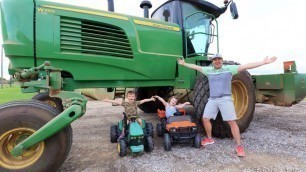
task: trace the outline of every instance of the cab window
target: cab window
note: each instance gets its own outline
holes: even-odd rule
[[[179,5],[178,1],[173,1],[166,4],[165,4],[156,10],[152,15],[152,19],[160,20],[162,21],[174,23],[180,24],[181,23],[179,19],[180,18]]]
[[[209,14],[204,13],[194,5],[188,3],[182,2],[182,7],[183,21],[187,39],[186,41],[187,43],[187,54],[189,55],[196,54],[200,54],[204,55],[207,54],[208,48],[210,43],[211,31],[211,24],[212,18]]]

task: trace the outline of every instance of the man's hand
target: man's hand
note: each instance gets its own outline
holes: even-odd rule
[[[275,56],[270,58],[267,57],[263,60],[264,64],[268,64],[273,62],[277,60],[277,56],[276,58]]]
[[[185,63],[184,59],[180,58],[178,58],[177,61],[178,64],[182,65],[186,64]]]

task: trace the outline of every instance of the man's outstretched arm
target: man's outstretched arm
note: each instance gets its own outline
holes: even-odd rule
[[[242,65],[241,64],[238,68],[238,72],[243,71],[241,70],[251,69],[264,65],[272,63],[277,60],[277,56],[276,58],[275,56],[270,58],[267,57],[263,60],[259,62],[250,63]]]
[[[178,64],[182,65],[183,66],[188,67],[188,68],[196,70],[202,73],[202,67],[194,64],[190,64],[185,62],[184,59],[178,58],[180,59],[177,59]]]

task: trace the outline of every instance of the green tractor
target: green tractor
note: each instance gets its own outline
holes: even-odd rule
[[[9,73],[20,82],[22,92],[27,93],[39,92],[31,101],[18,101],[0,105],[0,171],[57,171],[68,155],[72,144],[72,131],[70,123],[84,115],[86,111],[86,98],[73,90],[81,88],[136,88],[138,99],[150,97],[156,94],[166,98],[175,89],[188,89],[194,98],[192,102],[196,111],[195,116],[199,121],[209,96],[209,88],[207,78],[199,73],[177,65],[176,58],[184,58],[186,62],[206,66],[211,64],[210,55],[219,52],[218,44],[218,25],[217,18],[225,12],[230,5],[233,18],[237,18],[238,14],[233,1],[226,2],[221,8],[203,0],[169,0],[156,9],[151,15],[152,19],[144,18],[41,0],[1,0],[1,20],[3,43],[5,54],[10,61]],[[294,62],[286,66],[284,75],[252,76],[246,71],[242,72],[234,77],[232,81],[233,98],[238,118],[238,124],[242,132],[247,129],[252,119],[256,102],[267,103],[284,106],[289,106],[303,100],[306,94],[305,84],[306,76],[296,72]],[[219,117],[213,123],[213,134],[218,137],[226,137],[231,134],[227,125]],[[156,112],[160,105],[152,103],[139,107],[146,112]],[[143,1],[141,7],[147,9],[152,5],[147,1]],[[211,51],[214,46],[215,50]]]
[[[153,127],[152,123],[146,122],[146,121],[142,119],[142,126],[140,126],[136,120],[138,116],[132,116],[128,118],[126,114],[124,112],[124,119],[119,121],[117,125],[111,125],[110,130],[110,141],[113,143],[117,142],[118,148],[118,152],[121,157],[125,156],[127,153],[128,147],[132,153],[143,153],[144,151],[149,152],[153,151],[154,147],[153,136]],[[123,131],[123,127],[125,130],[124,137],[120,137]],[[129,124],[126,124],[127,119],[130,121]]]

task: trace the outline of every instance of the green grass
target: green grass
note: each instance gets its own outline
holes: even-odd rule
[[[11,101],[20,100],[30,99],[37,93],[22,93],[20,88],[19,85],[15,85],[15,84],[10,87],[10,85],[6,84],[5,84],[2,90],[1,84],[0,86],[0,104],[6,103]]]

